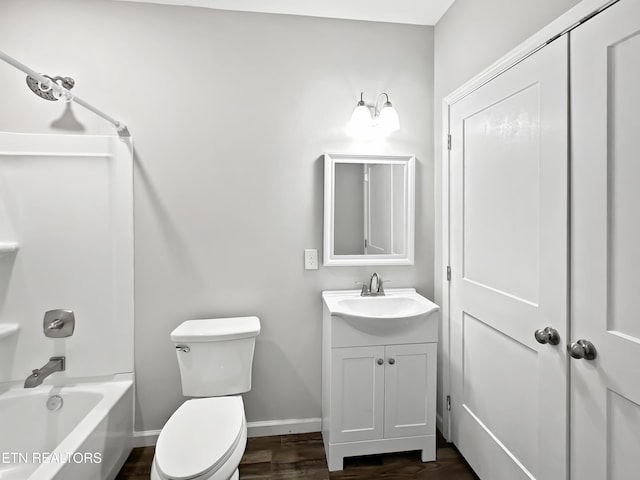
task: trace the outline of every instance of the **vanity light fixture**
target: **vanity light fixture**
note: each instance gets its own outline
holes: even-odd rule
[[[399,119],[397,112],[389,100],[388,93],[380,93],[377,98],[374,106],[367,106],[363,99],[363,92],[361,92],[361,97],[354,110],[349,125],[349,129],[353,134],[358,135],[369,134],[373,132],[379,132],[385,134],[400,130]],[[383,95],[386,101],[383,103],[381,108],[377,108]]]

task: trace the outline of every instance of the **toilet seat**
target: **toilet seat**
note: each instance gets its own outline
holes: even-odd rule
[[[190,399],[175,411],[162,430],[157,442],[154,461],[154,467],[160,478],[180,480],[209,479],[229,461],[240,448],[240,456],[236,455],[238,464],[246,443],[246,425],[242,397],[237,396]],[[236,465],[228,465],[234,472]]]

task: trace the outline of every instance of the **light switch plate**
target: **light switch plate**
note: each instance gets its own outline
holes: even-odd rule
[[[304,249],[304,266],[305,270],[318,270],[318,249]]]

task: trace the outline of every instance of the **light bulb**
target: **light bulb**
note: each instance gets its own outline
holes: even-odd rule
[[[390,133],[399,130],[400,126],[399,121],[399,117],[397,112],[390,102],[386,102],[383,107],[377,119],[377,126],[385,133]]]
[[[367,133],[370,129],[372,124],[372,119],[371,114],[368,108],[364,104],[364,102],[360,101],[354,110],[348,127],[349,130],[352,134],[360,136]]]

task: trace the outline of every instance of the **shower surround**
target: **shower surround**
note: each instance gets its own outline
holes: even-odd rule
[[[94,391],[112,391],[116,382],[122,387],[106,408],[105,399],[93,403],[101,405],[101,415],[87,403],[76,422],[61,422],[67,427],[56,427],[55,442],[93,450],[67,453],[98,454],[115,465],[123,461],[129,441],[120,442],[124,451],[116,452],[103,440],[86,443],[68,442],[69,438],[79,435],[92,438],[85,419],[102,415],[107,423],[120,425],[118,437],[129,439],[132,433],[133,333],[133,246],[132,141],[113,136],[55,135],[0,133],[0,245],[10,246],[0,251],[0,331],[4,332],[0,337],[0,403],[23,392],[24,401],[34,398],[44,399],[39,409],[60,419],[69,417],[75,401],[54,412],[46,411],[47,395],[57,389],[73,391],[88,382],[100,384]],[[44,312],[55,309],[74,310],[76,324],[73,335],[65,338],[47,338],[43,331]],[[66,356],[66,371],[52,373],[40,386],[23,390],[24,379],[54,356]],[[10,419],[0,420],[0,431],[17,418],[24,429],[48,436],[47,423],[36,425],[39,414],[24,409]],[[56,445],[24,446],[23,451],[4,451],[15,448],[3,443],[1,455],[19,458],[14,468],[20,467],[19,454],[49,453]],[[104,470],[99,478],[110,478],[110,474]],[[46,453],[32,450],[45,447]],[[55,478],[45,475],[36,478]]]

